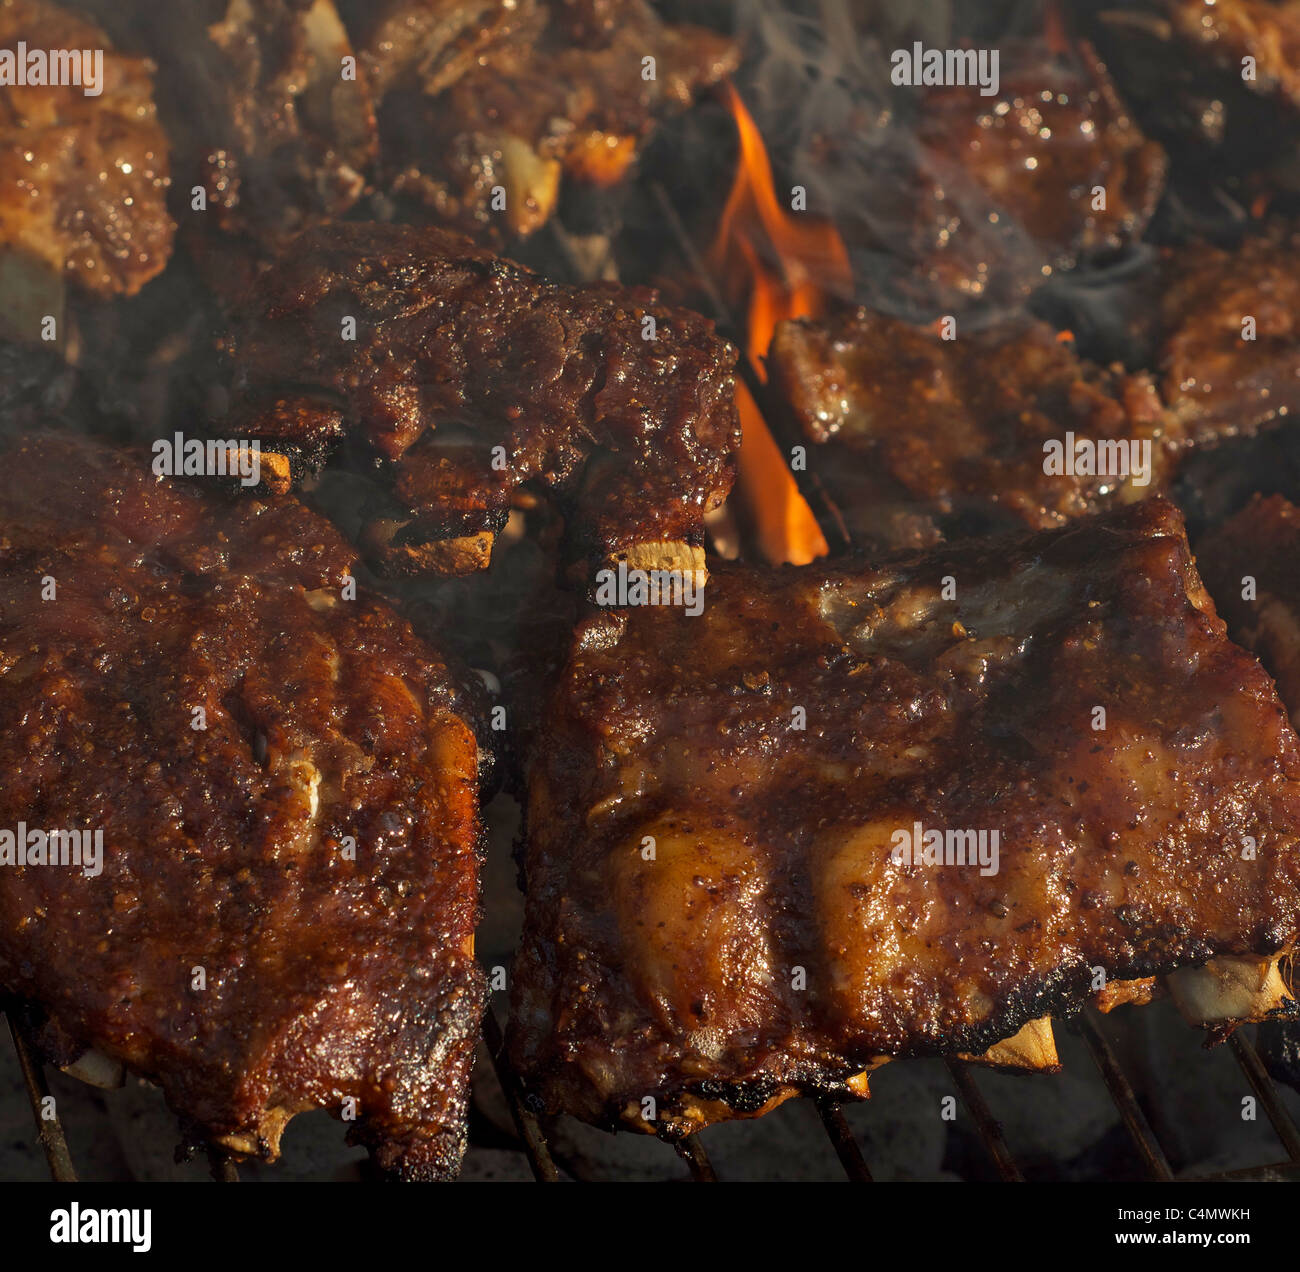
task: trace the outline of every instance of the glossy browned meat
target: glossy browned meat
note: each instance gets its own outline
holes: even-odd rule
[[[1172,160],[1171,178],[1176,194],[1162,219],[1166,228],[1180,220],[1184,210],[1194,209],[1193,221],[1207,216],[1210,225],[1225,225],[1234,202],[1248,209],[1257,195],[1294,187],[1297,111],[1300,107],[1300,7],[1291,0],[1134,0],[1119,6],[1101,1],[1076,13],[1102,50],[1123,94],[1143,128],[1167,146]]]
[[[10,85],[0,88],[0,243],[32,257],[96,295],[133,294],[166,266],[175,230],[166,205],[169,170],[169,144],[154,111],[152,63],[114,51],[103,31],[89,20],[41,0],[0,0],[0,48],[13,51],[24,41],[29,50],[101,51],[103,82],[97,95],[87,96],[82,85]]]
[[[1290,712],[1293,723],[1300,722],[1300,542],[1300,507],[1280,496],[1258,497],[1198,545],[1198,566],[1233,639],[1255,652],[1276,682],[1280,696]],[[1300,1089],[1300,1028],[1293,1022],[1268,1022],[1260,1025],[1257,1041],[1262,1058],[1274,1077]]]
[[[363,60],[376,95],[381,98],[392,88],[403,84],[434,95],[468,73],[502,44],[524,31],[535,35],[546,18],[539,0],[522,0],[508,4],[493,0],[340,0],[339,8],[350,29],[357,34]]]
[[[600,285],[578,288],[554,285],[444,229],[344,223],[309,230],[260,281],[247,300],[232,341],[236,371],[234,429],[313,462],[344,437],[377,471],[389,497],[371,522],[368,544],[379,565],[393,572],[463,573],[486,564],[486,550],[464,561],[455,554],[477,535],[489,542],[505,521],[511,491],[528,482],[556,491],[572,515],[568,533],[576,555],[601,557],[649,542],[699,552],[704,514],[720,505],[731,485],[739,430],[733,396],[734,349],[717,337],[710,322],[688,310],[660,306],[653,291]],[[343,338],[348,318],[355,320],[355,339]]]
[[[528,764],[525,931],[513,987],[510,1057],[542,1103],[599,1123],[649,1124],[673,1134],[798,1091],[839,1090],[879,1056],[981,1051],[1032,1018],[1076,1009],[1100,967],[1111,983],[1164,973],[1220,953],[1271,953],[1295,942],[1300,914],[1300,745],[1259,663],[1228,641],[1195,572],[1177,511],[1159,499],[1026,539],[992,540],[890,559],[764,571],[722,564],[712,572],[701,617],[668,607],[602,613],[581,628],[541,721]],[[894,861],[899,834],[917,825],[934,832],[998,832],[997,870]]]
[[[362,195],[378,150],[377,126],[367,73],[332,0],[191,0],[178,4],[158,4],[151,0],[80,0],[102,12],[102,20],[133,48],[146,50],[158,65],[159,111],[173,145],[176,207],[183,238],[208,284],[225,297],[235,297],[262,265],[305,225],[347,212]],[[207,207],[196,210],[194,188],[201,187]]]
[[[385,166],[394,192],[414,201],[442,221],[496,241],[533,232],[552,215],[563,178],[607,186],[622,178],[658,117],[689,106],[699,92],[736,68],[740,51],[731,39],[697,26],[665,24],[644,0],[602,0],[592,4],[565,0],[525,0],[509,5],[443,0],[391,0],[375,14],[369,7],[365,57],[372,79],[386,92],[381,114]],[[493,188],[505,191],[505,207],[492,207]]]
[[[1125,110],[1105,70],[1085,44],[1074,57],[1055,56],[1043,42],[1010,43],[1001,60],[999,93],[987,98],[966,87],[937,87],[926,92],[917,132],[937,180],[960,173],[986,195],[996,221],[1012,224],[1040,248],[1051,268],[1069,268],[1081,258],[1111,252],[1142,233],[1164,186],[1165,160],[1160,146],[1145,139]],[[1098,186],[1105,190],[1105,207],[1096,207]],[[959,241],[964,227],[958,227],[954,238]]]
[[[221,95],[216,115],[191,121],[202,141],[209,188],[216,191],[219,218],[277,246],[304,224],[319,217],[341,215],[360,197],[377,144],[373,108],[363,70],[348,78],[341,73],[343,58],[355,58],[351,42],[330,0],[260,0],[255,4],[231,0],[221,18],[208,28],[200,45],[210,76],[206,83]],[[192,109],[201,105],[187,98],[188,86],[176,84],[173,91]]]
[[[454,1173],[464,1147],[467,1086],[485,990],[473,958],[480,828],[474,712],[442,657],[374,596],[341,594],[353,555],[334,529],[291,497],[270,503],[210,494],[151,476],[148,454],[115,451],[79,437],[35,434],[2,455],[0,478],[0,827],[103,831],[101,872],[56,865],[0,865],[0,989],[36,1003],[48,1018],[43,1043],[59,1064],[94,1047],[159,1083],[177,1113],[238,1152],[274,1157],[285,1121],[316,1106],[344,1116],[383,1169],[418,1179]]]
[[[1207,586],[1234,639],[1256,653],[1275,680],[1294,721],[1300,721],[1300,508],[1279,495],[1257,498],[1198,545],[1198,561]]]
[[[1105,69],[1087,43],[1060,54],[1043,39],[1001,41],[998,93],[985,97],[976,86],[902,88],[900,110],[867,154],[868,183],[857,205],[839,208],[851,247],[867,251],[857,263],[861,294],[880,309],[927,317],[984,304],[1013,305],[1056,272],[1112,252],[1142,235],[1164,187],[1166,156],[1130,119]],[[822,163],[864,163],[860,139],[830,137]],[[1098,206],[1097,187],[1105,188],[1105,207]],[[834,201],[837,187],[832,178],[827,195]]]
[[[923,546],[948,533],[1020,525],[1043,529],[1109,505],[1141,498],[1163,486],[1178,438],[1148,378],[1100,368],[1083,360],[1046,325],[1019,316],[978,331],[959,323],[954,340],[941,339],[939,332],[861,310],[822,323],[806,320],[779,324],[767,359],[774,392],[794,440],[811,445],[809,461],[860,545]],[[1148,443],[1151,471],[1144,485],[1132,479],[1045,470],[1045,443],[1067,443],[1067,432],[1079,440]]]
[[[1273,233],[1247,239],[1235,250],[1199,244],[1167,253],[1159,271],[1154,357],[1164,398],[1191,436],[1220,437],[1244,434],[1300,411],[1300,237]]]

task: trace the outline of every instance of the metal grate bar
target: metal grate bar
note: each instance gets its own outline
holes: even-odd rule
[[[1256,1095],[1283,1147],[1293,1161],[1300,1162],[1300,1131],[1281,1102],[1278,1091],[1252,1044],[1239,1029],[1230,1034],[1229,1043],[1239,1064]]]
[[[818,1098],[815,1102],[820,1118],[848,1179],[852,1182],[869,1183],[873,1181],[870,1170],[839,1104],[831,1100]]]
[[[45,1153],[53,1181],[65,1183],[76,1182],[77,1178],[61,1123],[56,1112],[49,1120],[43,1114],[43,1102],[50,1094],[41,1060],[17,1020],[14,1011],[6,1013],[24,1082],[31,1105],[39,1140]]]
[[[1300,1182],[1300,1166],[1291,1160],[1262,1166],[1246,1168],[1204,1176],[1186,1177],[1184,1182]]]
[[[1001,1179],[1005,1182],[1024,1182],[1023,1176],[1005,1142],[1000,1123],[994,1118],[967,1065],[954,1057],[944,1057],[945,1064],[956,1085],[963,1102],[972,1117],[985,1148],[989,1154]]]
[[[1131,1085],[1124,1074],[1112,1049],[1093,1018],[1092,1009],[1086,1009],[1078,1018],[1079,1027],[1090,1052],[1150,1177],[1158,1181],[1171,1181],[1173,1173],[1163,1151],[1138,1103]]]
[[[559,1173],[538,1118],[525,1104],[517,1081],[504,1056],[504,1039],[493,1009],[489,1005],[483,1019],[483,1037],[536,1181],[544,1183],[559,1183]]]
[[[697,1134],[675,1141],[673,1145],[677,1153],[686,1162],[694,1182],[711,1183],[720,1182],[706,1151]]]

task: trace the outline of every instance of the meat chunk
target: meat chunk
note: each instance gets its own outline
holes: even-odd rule
[[[822,323],[805,320],[779,324],[768,357],[773,392],[793,439],[816,447],[809,460],[860,546],[924,546],[953,531],[978,531],[1022,525],[1043,529],[1109,505],[1141,498],[1163,486],[1179,437],[1147,377],[1100,368],[1080,359],[1047,325],[1019,316],[980,330],[957,326],[955,340],[943,339],[938,332],[859,309]],[[1086,464],[1080,441],[1109,463]]]
[[[186,116],[196,130],[189,153],[202,156],[221,222],[276,247],[313,219],[341,215],[359,199],[377,144],[374,115],[364,73],[343,74],[344,59],[355,59],[349,37],[330,0],[229,1],[224,12],[195,44],[205,66],[204,87],[216,93],[213,115],[195,119],[192,112],[200,103],[187,100]],[[173,91],[183,100],[192,90],[191,86],[176,84]]]
[[[722,563],[713,571],[700,617],[666,605],[603,613],[580,628],[528,756],[525,931],[512,994],[511,1058],[545,1105],[598,1123],[682,1133],[730,1112],[753,1112],[794,1091],[861,1091],[857,1075],[881,1056],[981,1051],[1035,1017],[1071,1011],[1089,997],[1097,968],[1113,983],[1155,975],[1220,954],[1267,954],[1292,947],[1300,918],[1300,744],[1257,661],[1229,642],[1196,573],[1177,511],[1159,498],[1055,531],[885,559],[765,571]]]
[[[1009,219],[1041,249],[1051,269],[1070,268],[1081,259],[1112,252],[1139,235],[1149,221],[1164,185],[1165,159],[1159,146],[1145,139],[1126,112],[1105,70],[1086,44],[1072,57],[1054,53],[1044,43],[1029,41],[1009,47],[996,97],[983,97],[966,88],[938,87],[926,94],[919,122],[919,137],[938,176],[960,173],[986,196],[999,221]]]
[[[493,537],[506,519],[512,492],[527,482],[555,491],[571,513],[569,542],[580,559],[627,554],[648,545],[665,558],[702,564],[703,517],[723,502],[732,482],[739,428],[733,397],[735,351],[695,312],[661,306],[648,289],[556,286],[446,230],[375,224],[337,224],[308,231],[251,292],[233,336],[236,430],[293,457],[293,466],[316,462],[344,438],[378,473],[386,501],[376,508],[366,541],[378,565],[395,573],[462,573],[485,565]]]
[[[1171,149],[1178,195],[1195,203],[1206,190],[1234,189],[1249,202],[1250,191],[1290,182],[1285,172],[1296,160],[1294,125],[1300,102],[1300,9],[1290,0],[1140,0],[1124,5],[1099,4],[1092,15],[1083,15],[1142,126]]]
[[[1231,73],[1239,81],[1259,93],[1286,101],[1294,109],[1300,109],[1300,7],[1286,0],[1159,0],[1158,9],[1167,19],[1177,42],[1185,49],[1193,50],[1203,61]],[[1249,56],[1255,71],[1249,80],[1243,76],[1243,62]]]
[[[531,233],[548,220],[558,199],[562,178],[606,186],[622,178],[658,117],[689,105],[700,91],[736,68],[740,55],[734,42],[705,28],[664,24],[645,0],[521,0],[514,4],[389,0],[368,21],[363,58],[383,98],[381,114],[385,166],[390,187],[444,222],[497,241]],[[493,189],[504,191],[504,207],[493,208]]]
[[[97,52],[102,60],[102,82],[60,85],[31,82],[0,87],[0,244],[38,261],[96,296],[132,295],[167,265],[175,229],[166,207],[170,149],[154,108],[152,63],[114,51],[103,31],[91,21],[42,0],[1,0],[0,5],[0,47],[13,52],[22,44],[43,56],[54,50],[75,53],[81,69],[83,51],[91,52],[90,77],[94,78]]]
[[[36,433],[6,451],[0,488],[0,759],[0,990],[36,1004],[46,1018],[41,1045],[61,1065],[91,1047],[160,1084],[174,1111],[237,1153],[275,1157],[284,1123],[301,1110],[322,1107],[346,1118],[381,1168],[414,1179],[454,1173],[464,1147],[467,1086],[485,991],[473,958],[480,824],[475,704],[442,657],[381,601],[348,585],[353,555],[334,529],[293,499],[228,498],[151,476],[149,455],[110,449],[79,436]],[[44,864],[31,837],[36,830],[82,832],[81,865]],[[26,865],[15,858],[26,826]]]
[[[261,267],[307,224],[346,213],[362,195],[377,152],[377,127],[369,82],[332,0],[191,0],[184,4],[157,5],[150,0],[81,0],[103,11],[103,21],[152,56],[159,66],[159,109],[173,146],[177,190],[176,207],[187,240],[208,284],[225,297],[235,297]],[[196,207],[194,189],[202,189],[204,206]]]
[[[1247,434],[1300,410],[1300,236],[1271,233],[1248,238],[1236,249],[1197,245],[1168,252],[1157,272],[1158,301],[1154,309],[1153,357],[1164,399],[1183,422],[1183,429],[1200,439]]]
[[[895,122],[881,131],[868,161],[872,184],[861,206],[841,209],[853,246],[867,249],[858,267],[872,303],[888,311],[931,315],[959,311],[984,302],[1014,304],[1056,272],[1111,253],[1142,235],[1163,189],[1167,161],[1160,147],[1145,137],[1127,113],[1105,69],[1087,43],[1065,54],[1042,40],[1015,40],[1002,42],[998,93],[987,98],[974,86],[905,89],[921,96],[914,104],[905,97]],[[830,163],[844,141],[829,138]]]

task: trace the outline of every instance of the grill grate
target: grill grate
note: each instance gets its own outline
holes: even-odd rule
[[[1190,1177],[1198,1181],[1300,1181],[1300,1133],[1248,1037],[1239,1029],[1229,1040],[1231,1050],[1267,1116],[1287,1159],[1211,1176]],[[1179,1180],[1140,1107],[1135,1094],[1112,1049],[1087,1008],[1079,1018],[1079,1027],[1108,1093],[1149,1178],[1162,1182]],[[54,1182],[77,1182],[76,1174],[58,1112],[46,1113],[42,1102],[50,1095],[41,1061],[19,1013],[10,1010],[8,1021],[40,1141]],[[493,1011],[485,1017],[484,1040],[516,1125],[520,1145],[538,1182],[557,1183],[562,1176],[541,1121],[525,1104],[520,1086],[502,1056],[502,1033]],[[1024,1176],[978,1086],[971,1065],[950,1058],[945,1062],[956,1090],[999,1180],[1022,1183]],[[849,1182],[872,1182],[871,1171],[838,1103],[823,1099],[815,1101],[822,1125]],[[709,1158],[701,1133],[672,1144],[695,1182],[717,1182],[719,1177]],[[211,1173],[216,1182],[239,1182],[237,1162],[215,1145],[207,1150]]]

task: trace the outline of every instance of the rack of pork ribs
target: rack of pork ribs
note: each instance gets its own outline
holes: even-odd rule
[[[599,284],[577,287],[551,283],[450,231],[384,224],[338,223],[310,229],[258,280],[236,315],[229,348],[235,368],[230,435],[258,440],[268,487],[283,490],[345,446],[377,478],[361,539],[372,563],[388,574],[462,574],[485,568],[516,493],[526,486],[556,495],[566,515],[570,556],[580,569],[613,561],[698,574],[704,569],[704,518],[724,502],[733,481],[739,427],[734,398],[735,351],[696,312],[659,304],[654,291]]]
[[[1171,489],[1187,457],[1234,439],[1250,437],[1300,408],[1300,336],[1294,324],[1300,297],[1300,242],[1274,231],[1228,249],[1204,245],[1167,251],[1135,291],[1131,336],[1140,370],[1098,365],[1077,354],[1070,336],[1019,310],[967,330],[961,319],[923,326],[866,309],[845,310],[826,321],[796,320],[779,324],[767,358],[772,384],[771,414],[789,442],[814,448],[818,478],[862,546],[897,547],[934,544],[946,535],[1062,525],[1067,519]],[[1086,440],[1119,461],[1122,471],[1108,473],[1065,450],[1076,440]],[[1058,466],[1048,471],[1044,445],[1062,444]],[[1247,315],[1259,326],[1254,340],[1239,339]]]
[[[11,841],[0,896],[0,985],[29,1005],[36,1049],[49,1060],[102,1085],[114,1085],[124,1068],[155,1080],[194,1135],[236,1156],[275,1157],[286,1122],[306,1109],[329,1107],[385,1173],[416,1179],[453,1175],[464,1149],[468,1081],[486,989],[472,952],[478,909],[479,797],[490,768],[478,698],[467,679],[377,596],[355,591],[353,550],[328,523],[289,496],[268,504],[154,479],[148,457],[67,432],[33,432],[6,448],[0,499],[0,643],[5,782],[0,792],[3,826],[103,831],[97,868],[15,863]]]

